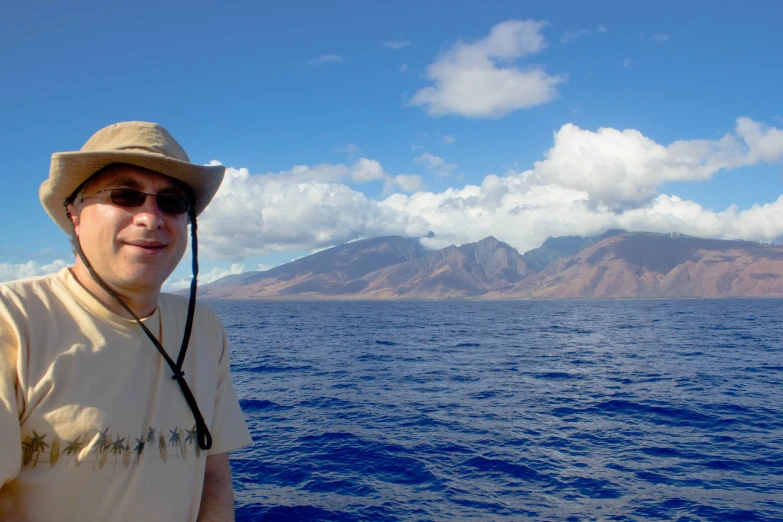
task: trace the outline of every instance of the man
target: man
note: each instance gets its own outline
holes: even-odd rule
[[[41,185],[40,198],[51,218],[71,237],[77,257],[74,266],[53,275],[0,284],[0,521],[216,521],[233,520],[233,497],[228,451],[251,443],[231,380],[226,332],[213,310],[194,301],[197,266],[196,216],[204,210],[221,185],[224,167],[192,165],[183,149],[162,126],[143,122],[122,122],[98,131],[80,151],[53,154],[49,178]],[[186,251],[188,222],[191,226],[194,274],[190,300],[160,292],[163,285]]]

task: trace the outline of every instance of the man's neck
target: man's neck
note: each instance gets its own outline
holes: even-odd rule
[[[79,283],[110,311],[122,317],[132,319],[124,307],[99,284],[92,276],[84,264],[77,257],[77,261],[70,271]],[[136,292],[118,287],[105,280],[104,282],[138,318],[144,318],[153,314],[157,307],[161,289]]]

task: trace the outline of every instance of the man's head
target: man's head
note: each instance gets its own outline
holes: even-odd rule
[[[160,286],[175,268],[186,248],[188,214],[170,198],[187,197],[193,217],[201,213],[217,192],[224,175],[224,167],[192,164],[184,150],[166,129],[157,124],[142,122],[121,122],[100,130],[87,141],[80,151],[53,154],[49,179],[43,182],[39,191],[42,204],[57,225],[73,238],[76,246],[80,245],[88,262],[105,282],[160,290]],[[154,195],[145,197],[138,192]],[[131,189],[137,193],[118,190]]]
[[[103,280],[111,286],[137,291],[158,290],[180,261],[187,247],[187,209],[193,202],[187,186],[177,180],[150,170],[125,164],[113,164],[93,175],[70,199],[67,208],[72,220],[75,237],[86,257]]]

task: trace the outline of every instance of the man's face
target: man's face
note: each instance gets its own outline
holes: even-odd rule
[[[182,257],[187,246],[187,214],[166,214],[159,209],[154,197],[147,196],[142,206],[134,208],[126,208],[112,203],[109,192],[99,192],[107,189],[128,188],[151,194],[171,194],[184,196],[182,189],[169,177],[141,168],[122,165],[107,168],[90,181],[83,194],[83,201],[68,205],[82,250],[99,277],[112,286],[135,292],[158,291],[165,280],[173,271]]]

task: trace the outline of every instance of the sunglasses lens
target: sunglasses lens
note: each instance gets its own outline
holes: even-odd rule
[[[146,200],[147,194],[133,189],[116,189],[111,191],[111,201],[116,205],[128,208],[136,208],[142,206]],[[182,214],[188,212],[189,204],[186,198],[175,195],[156,195],[156,203],[158,207],[162,212],[170,214]]]
[[[155,197],[158,206],[162,212],[172,214],[182,214],[187,212],[189,205],[187,199],[179,196],[169,195],[159,195]]]
[[[136,190],[124,189],[111,190],[111,201],[116,205],[128,208],[132,208],[142,206],[146,198],[145,194]]]

